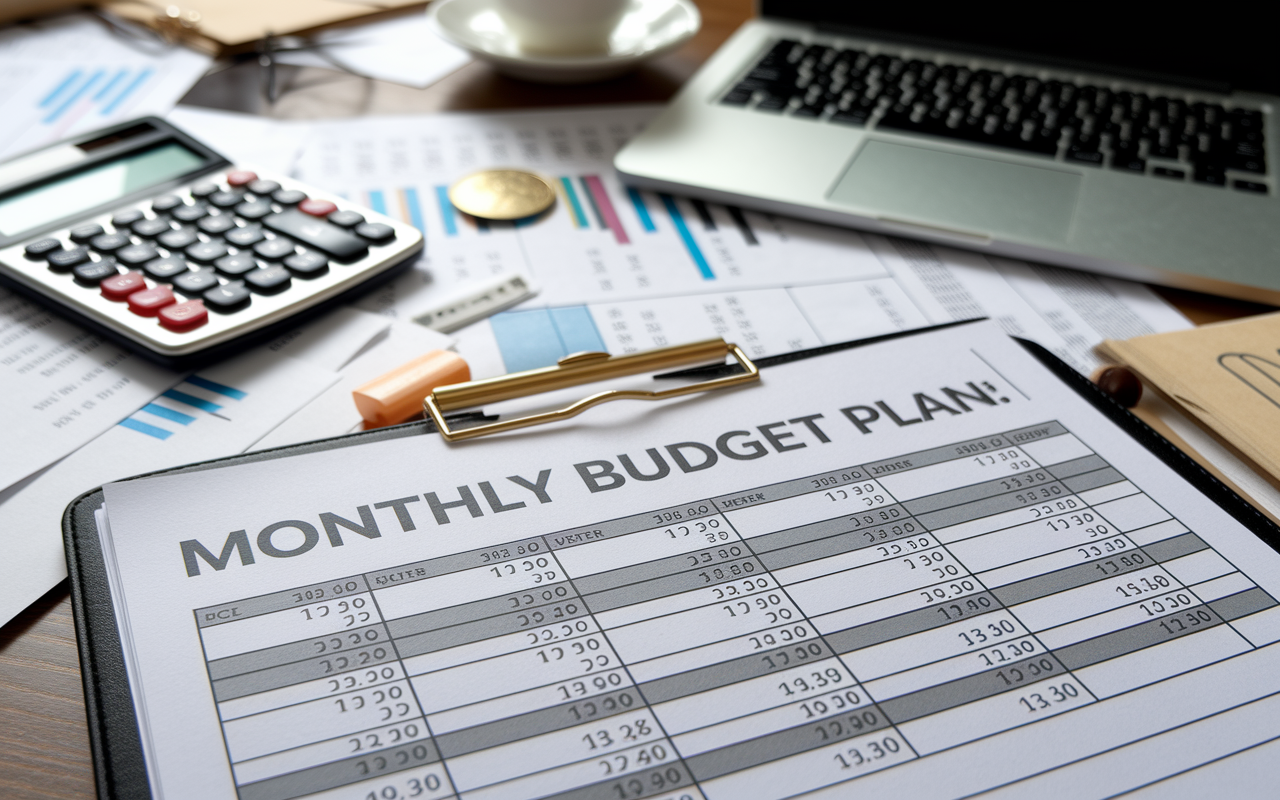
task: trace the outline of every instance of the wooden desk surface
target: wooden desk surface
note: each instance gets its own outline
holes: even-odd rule
[[[697,0],[703,15],[703,29],[690,43],[627,77],[591,86],[547,86],[522,83],[499,76],[486,65],[475,62],[423,91],[373,82],[323,70],[285,68],[279,75],[283,95],[268,109],[260,96],[260,77],[257,66],[240,66],[200,83],[185,101],[194,104],[262,113],[284,118],[314,118],[368,114],[539,107],[602,103],[666,101],[693,71],[752,13],[752,0]],[[67,586],[65,581],[0,630],[0,796],[12,800],[51,798],[80,800],[95,797],[75,636]],[[1157,289],[1198,325],[1270,310],[1266,307],[1174,290]]]

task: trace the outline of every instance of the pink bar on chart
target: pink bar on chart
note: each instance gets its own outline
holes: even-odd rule
[[[606,225],[614,232],[618,244],[629,244],[629,239],[622,225],[599,177],[595,175],[585,175],[584,180],[588,186]]]

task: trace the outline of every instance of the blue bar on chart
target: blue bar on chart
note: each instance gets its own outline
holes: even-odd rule
[[[47,108],[83,74],[80,69],[73,69],[45,98],[41,100],[38,106],[40,108]]]
[[[586,305],[558,308],[503,312],[489,319],[506,368],[510,373],[554,365],[559,359],[571,353],[585,351],[606,351],[604,342]]]
[[[178,423],[185,426],[195,422],[196,418],[187,414],[153,403],[149,403],[140,410],[157,417]]]
[[[118,423],[119,426],[136,431],[161,440],[165,440],[171,436],[174,432],[131,418],[127,418]]]
[[[448,195],[448,187],[444,186],[435,186],[435,192],[436,196],[446,234],[448,236],[457,236],[458,234],[456,215],[453,207]]]
[[[714,280],[715,276],[695,239],[693,237],[674,198],[667,194],[659,194],[661,199],[678,233],[701,275],[706,280]]]
[[[420,231],[426,231],[422,213],[421,206],[416,188],[409,187],[399,190],[400,197],[408,221],[416,228]]]
[[[103,108],[100,113],[104,116],[111,114],[153,74],[152,68],[145,68],[131,81],[125,87],[114,99],[109,101]]]
[[[564,196],[571,220],[576,228],[588,228],[590,224],[586,217],[572,182],[570,178],[561,176],[559,180],[561,189]]]
[[[105,76],[105,70],[97,69],[87,80],[82,83],[65,99],[50,112],[43,120],[44,124],[52,123],[60,117],[94,86],[99,80]]]
[[[648,233],[656,232],[657,229],[642,196],[639,191],[634,188],[628,187],[627,192],[643,228]]]
[[[371,190],[367,192],[368,205],[372,209],[381,214],[387,215],[387,207],[384,193],[380,190]]]
[[[152,402],[144,406],[134,415],[118,423],[122,427],[162,440],[169,438],[175,432],[136,417],[141,414],[186,426],[196,422],[198,417]],[[226,419],[217,413],[223,409],[221,405],[176,388],[165,391],[161,396],[167,399],[221,418]],[[183,383],[236,401],[242,400],[248,396],[248,392],[199,376],[193,375],[186,378]]]
[[[185,382],[200,388],[237,400],[241,400],[247,397],[247,393],[241,390],[231,387],[194,375],[186,378]]]

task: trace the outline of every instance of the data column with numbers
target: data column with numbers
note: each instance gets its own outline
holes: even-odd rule
[[[613,784],[639,770],[674,761],[674,751],[638,693],[625,668],[542,537],[413,564],[369,576],[390,631],[458,792],[469,798],[549,797],[618,798]],[[676,777],[666,788],[683,786],[683,771],[674,766]]]
[[[454,795],[420,708],[365,578],[354,577],[195,610],[228,755],[241,800],[289,800],[298,796],[364,798],[389,782],[380,776],[396,773],[403,795],[436,800]]]
[[[732,498],[719,502],[708,500],[641,514],[595,531],[580,543],[568,538],[556,553],[640,689],[706,797],[772,796],[801,789],[811,777],[784,766],[761,778],[759,766],[838,742],[888,741],[885,766],[914,755],[889,729],[886,720],[790,596],[719,511],[734,504]],[[555,535],[548,537],[555,546],[563,540]],[[751,775],[739,786],[738,776]]]

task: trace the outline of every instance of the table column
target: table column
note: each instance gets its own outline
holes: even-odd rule
[[[1019,617],[1097,697],[1108,697],[1246,651],[1255,645],[1239,631],[1252,627],[1254,615],[1274,607],[1277,602],[1060,424],[1051,423],[1006,433],[1005,438],[1035,463],[1032,475],[1049,477],[1033,490],[1032,521],[1006,514],[970,524],[960,507],[918,512],[988,588]],[[1041,702],[1057,699],[1033,697],[1027,716],[1042,713]],[[1257,630],[1254,637],[1269,641],[1267,631]]]
[[[362,800],[369,796],[411,796],[434,800],[454,794],[424,718],[363,575],[202,609],[195,612],[230,762],[241,800],[285,800],[309,794],[327,800]]]
[[[778,797],[831,781],[796,767],[793,759],[821,748],[864,754],[866,763],[887,766],[913,755],[790,596],[719,511],[741,497],[665,508],[619,521],[583,542],[568,540],[554,552],[636,682],[707,798]],[[759,490],[742,496],[764,496]]]
[[[688,784],[687,773],[609,642],[552,553],[545,537],[536,537],[493,548],[470,551],[369,575],[374,592],[458,792],[467,798],[553,797],[579,800],[682,796],[672,791]]]

